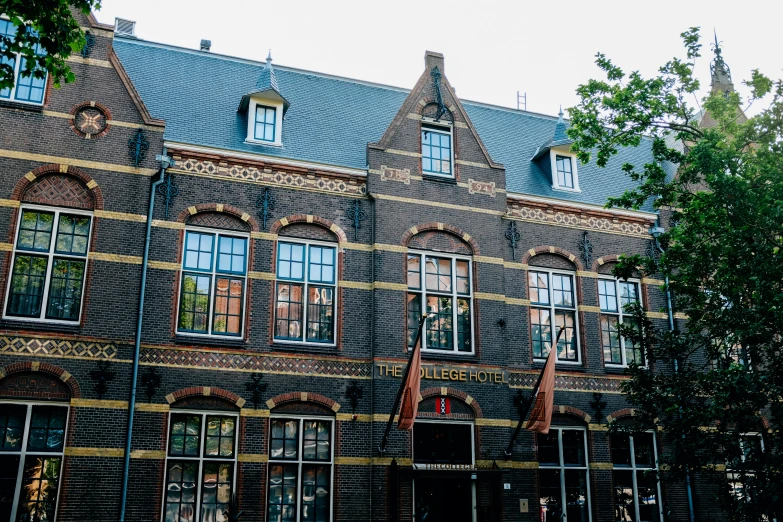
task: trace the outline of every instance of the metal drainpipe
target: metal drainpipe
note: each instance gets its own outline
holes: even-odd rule
[[[668,320],[670,332],[674,332],[675,328],[674,316],[672,304],[671,293],[669,287],[669,278],[667,274],[665,277],[665,292],[667,303]],[[686,473],[686,487],[689,515],[689,522],[695,522],[695,515],[690,470],[688,469]],[[679,365],[676,357],[673,361],[674,370],[675,374],[679,372]],[[663,255],[664,250],[660,245],[656,237],[654,236],[655,245]]]
[[[125,522],[129,474],[130,458],[133,426],[137,387],[143,317],[148,259],[151,235],[151,226],[153,217],[156,189],[165,181],[165,171],[169,164],[168,158],[165,157],[167,148],[163,147],[163,154],[160,158],[162,165],[160,172],[160,178],[152,183],[147,217],[145,241],[143,257],[141,268],[141,280],[133,362],[128,414],[128,420],[124,458],[119,522]]]

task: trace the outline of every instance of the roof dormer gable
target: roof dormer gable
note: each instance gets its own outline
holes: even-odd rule
[[[282,146],[282,127],[283,117],[290,104],[281,92],[272,63],[271,50],[254,89],[243,95],[238,108],[238,112],[247,114],[247,132],[246,143],[276,146]]]

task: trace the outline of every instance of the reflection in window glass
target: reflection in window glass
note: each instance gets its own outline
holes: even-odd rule
[[[625,306],[631,303],[637,303],[639,299],[638,283],[634,282],[600,278],[598,281],[599,303],[601,311],[600,322],[602,344],[604,356],[604,362],[607,364],[623,366],[633,363],[644,365],[644,355],[640,347],[635,346],[632,341],[620,336],[619,325],[634,320],[625,311]]]
[[[537,434],[540,491],[539,506],[542,520],[561,522],[564,514],[569,521],[587,522],[589,518],[588,470],[586,456],[586,431],[578,429],[556,428],[552,427],[547,435]]]
[[[655,434],[651,432],[642,432],[633,434],[621,433],[612,434],[610,440],[613,469],[613,484],[615,515],[615,521],[660,522],[661,511],[660,500],[660,492],[657,477]]]
[[[578,345],[578,333],[576,313],[576,300],[573,274],[540,270],[536,269],[528,272],[528,288],[531,304],[530,308],[531,340],[532,350],[534,359],[546,359],[558,332],[562,331],[557,344],[556,356],[558,361],[579,362]],[[553,317],[555,325],[553,329],[552,324]]]

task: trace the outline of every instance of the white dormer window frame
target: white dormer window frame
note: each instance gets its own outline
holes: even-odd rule
[[[578,193],[582,192],[579,185],[577,159],[575,154],[571,153],[569,148],[562,147],[553,147],[549,152],[550,156],[552,179],[552,189],[560,191],[574,192]],[[558,159],[566,159],[570,160],[571,176],[574,185],[570,188],[567,183],[561,183],[558,171]]]
[[[248,118],[246,143],[270,146],[282,147],[282,126],[284,103],[281,101],[258,97],[249,99],[248,110]],[[257,107],[264,107],[275,110],[274,125],[274,135],[272,140],[261,139],[256,137]]]

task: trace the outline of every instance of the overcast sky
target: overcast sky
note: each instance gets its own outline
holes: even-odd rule
[[[702,27],[703,56],[696,67],[703,86],[709,86],[709,65],[714,27],[723,46],[725,58],[740,92],[747,92],[739,85],[755,67],[775,78],[782,77],[783,61],[780,40],[781,1],[671,0],[522,1],[400,0],[381,2],[369,0],[312,1],[308,0],[132,0],[103,0],[103,8],[96,14],[100,22],[113,23],[116,16],[136,21],[136,32],[139,38],[196,49],[201,39],[211,39],[213,52],[263,61],[270,47],[276,64],[410,88],[422,72],[425,49],[444,53],[446,74],[460,98],[516,108],[516,91],[527,92],[527,110],[556,115],[558,108],[576,105],[575,87],[600,73],[594,65],[594,53],[601,51],[627,70],[638,69],[649,75],[674,54],[683,56],[679,33],[691,26]],[[205,77],[193,81],[212,81]]]

